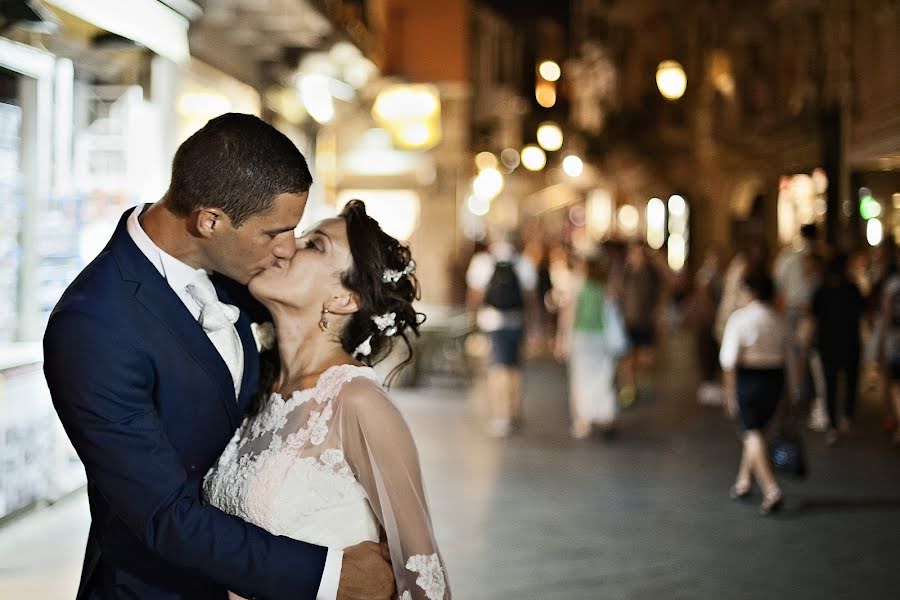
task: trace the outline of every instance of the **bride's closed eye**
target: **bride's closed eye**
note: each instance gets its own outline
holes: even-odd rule
[[[324,252],[323,244],[314,238],[310,238],[303,243],[303,249],[310,250],[314,250],[318,252]]]

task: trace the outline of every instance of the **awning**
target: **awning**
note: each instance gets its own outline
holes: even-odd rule
[[[119,0],[44,0],[49,4],[110,32],[132,40],[158,54],[178,63],[183,63],[189,61],[188,29],[190,20],[157,0],[130,0],[126,3]]]

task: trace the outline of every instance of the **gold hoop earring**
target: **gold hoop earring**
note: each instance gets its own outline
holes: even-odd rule
[[[329,328],[329,323],[327,319],[327,314],[330,314],[330,312],[324,305],[321,312],[321,317],[318,325],[321,331],[324,332]]]

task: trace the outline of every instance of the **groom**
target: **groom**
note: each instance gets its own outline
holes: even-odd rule
[[[377,544],[364,543],[341,552],[273,535],[202,502],[200,482],[228,443],[250,405],[259,380],[258,354],[247,315],[233,308],[228,292],[273,265],[290,260],[295,251],[294,231],[304,211],[312,178],[303,156],[285,136],[254,116],[228,113],[213,120],[181,145],[174,158],[170,188],[158,204],[126,211],[106,248],[72,283],[52,313],[44,338],[45,374],[57,412],[86,470],[92,519],[78,599],[224,599],[228,589],[247,598],[305,600],[391,597],[394,577]]]

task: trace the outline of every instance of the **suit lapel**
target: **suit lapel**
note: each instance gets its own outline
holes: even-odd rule
[[[251,330],[249,318],[242,312],[240,320],[236,325],[243,345],[244,353],[244,369],[242,383],[238,401],[240,412],[245,413],[249,410],[251,402],[259,382],[259,353]]]
[[[191,355],[216,384],[218,393],[233,426],[239,426],[241,416],[234,394],[233,379],[225,362],[202,328],[168,283],[136,246],[127,231],[126,225],[130,210],[123,217],[111,242],[111,249],[116,256],[124,279],[138,283],[135,293],[136,299],[161,322],[187,353]]]

